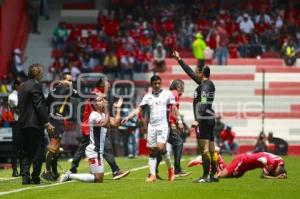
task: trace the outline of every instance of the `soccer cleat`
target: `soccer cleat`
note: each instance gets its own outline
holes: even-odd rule
[[[187,172],[183,170],[179,171],[181,172],[177,172],[175,173],[175,177],[183,177],[187,176],[191,174],[191,172]]]
[[[157,181],[157,179],[155,175],[151,175],[151,174],[147,177],[146,182],[153,182]]]
[[[44,171],[41,175],[42,178],[48,181],[55,181],[54,176],[53,178],[52,172],[48,171]]]
[[[70,180],[70,176],[71,172],[69,171],[66,172],[60,176],[60,182],[65,182]]]
[[[168,181],[170,181],[170,182],[175,180],[175,176],[174,169],[173,167],[171,168],[169,168],[168,171]]]
[[[209,178],[201,177],[201,178],[194,180],[193,183],[210,183],[211,182]]]
[[[41,182],[40,178],[35,178],[37,179],[32,179],[31,182],[31,184],[37,184],[35,185],[40,184],[41,184]]]
[[[202,156],[201,155],[192,160],[188,163],[188,167],[190,167],[197,166],[202,164]]]
[[[156,179],[159,180],[163,180],[163,178],[157,174],[156,175]]]
[[[118,180],[125,177],[130,174],[130,171],[125,171],[125,172],[121,170],[119,170],[113,173],[113,178],[114,180]]]
[[[210,182],[219,182],[219,178],[214,177],[210,177],[209,181],[210,179]]]
[[[31,181],[29,176],[25,175],[23,176],[22,177],[22,184],[25,185],[31,184]]]

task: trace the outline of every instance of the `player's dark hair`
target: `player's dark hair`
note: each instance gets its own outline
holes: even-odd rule
[[[102,77],[101,76],[97,82],[96,81],[95,87],[104,87],[105,85],[105,79]]]
[[[201,72],[203,73],[204,77],[209,78],[210,74],[210,70],[209,66],[200,66],[198,67]]]
[[[279,166],[280,170],[279,171],[279,175],[283,174],[287,174],[287,172],[284,167],[285,166]]]
[[[183,88],[184,84],[185,83],[181,80],[177,79],[172,81],[170,86],[169,89],[171,90],[175,90],[179,87]]]
[[[161,80],[160,76],[157,75],[153,75],[150,80],[151,85],[154,81]]]
[[[19,79],[15,79],[12,85],[12,89],[15,90],[17,86],[21,84],[21,81]]]

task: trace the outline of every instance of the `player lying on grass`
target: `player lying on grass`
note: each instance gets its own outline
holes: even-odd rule
[[[77,180],[87,182],[99,182],[99,183],[103,182],[104,174],[104,167],[103,158],[104,146],[107,129],[111,127],[116,127],[120,125],[121,118],[120,117],[120,110],[124,99],[119,99],[118,102],[114,104],[116,111],[115,117],[109,117],[108,106],[107,101],[104,95],[96,98],[96,102],[91,102],[92,106],[95,109],[91,113],[89,117],[90,133],[90,144],[86,148],[85,152],[89,162],[90,174],[73,174],[69,171],[62,175],[59,182],[64,182],[70,180]]]
[[[283,179],[287,178],[287,172],[284,167],[284,160],[280,157],[273,154],[264,152],[259,153],[241,154],[235,157],[233,161],[219,174],[219,177],[224,178],[238,178],[243,176],[247,171],[259,168],[262,168],[263,171],[261,176],[262,178],[271,179]]]
[[[243,154],[236,156],[232,162],[228,166],[224,161],[221,155],[219,155],[219,167],[218,169],[219,177],[224,178],[237,178],[242,176],[246,172],[258,168],[263,168],[262,178],[271,179],[282,179],[287,178],[287,173],[284,167],[284,160],[280,157],[270,153],[262,152],[261,153]],[[201,156],[197,156],[195,159],[191,160],[188,164],[189,167],[201,165],[202,164],[202,160]]]

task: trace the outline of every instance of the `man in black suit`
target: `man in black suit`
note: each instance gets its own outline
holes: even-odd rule
[[[39,64],[34,64],[29,67],[28,71],[28,75],[29,79],[22,84],[18,93],[18,105],[20,110],[19,121],[22,136],[22,144],[24,155],[22,166],[22,177],[23,179],[22,184],[40,184],[40,176],[42,164],[43,150],[44,146],[43,142],[44,134],[44,128],[46,128],[49,134],[53,133],[54,127],[49,121],[49,116],[45,102],[45,98],[43,93],[42,86],[40,82],[43,77],[43,66]],[[33,162],[33,168],[32,173],[30,179],[30,166]]]

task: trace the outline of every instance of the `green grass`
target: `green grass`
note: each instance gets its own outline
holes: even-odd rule
[[[41,199],[54,198],[56,199],[61,198],[81,199],[90,198],[107,198],[130,199],[135,198],[152,199],[172,199],[181,198],[186,199],[191,198],[195,199],[200,198],[214,199],[212,198],[225,199],[264,198],[271,198],[290,199],[298,198],[300,194],[300,170],[299,172],[300,157],[289,157],[284,157],[286,168],[288,172],[288,179],[284,180],[272,180],[260,179],[261,170],[257,170],[246,173],[246,175],[239,179],[222,179],[219,183],[201,184],[192,183],[192,180],[198,178],[201,174],[201,169],[197,167],[185,169],[192,172],[192,175],[182,178],[177,178],[172,184],[166,180],[153,183],[146,183],[145,178],[149,169],[143,169],[132,172],[127,178],[117,181],[113,180],[110,174],[105,176],[104,184],[91,183],[75,182],[60,184],[56,186],[43,187],[43,186],[56,184],[43,181],[41,185],[21,185],[21,178],[7,181],[0,180],[0,198],[37,198]],[[122,169],[131,169],[147,165],[147,160],[144,156],[136,159],[118,158],[117,161]],[[0,178],[9,178],[11,175],[11,170],[0,170]],[[78,172],[88,172],[88,166],[86,162],[82,161]],[[3,195],[1,193],[9,191],[22,189],[36,187],[35,189],[30,189],[14,193]],[[161,165],[160,169],[160,173],[163,178],[166,178],[166,169],[165,165]],[[59,162],[63,168],[69,168],[71,164],[66,161]],[[181,163],[184,167],[192,157],[184,157],[186,160]],[[226,162],[230,161],[232,157],[225,157]],[[110,168],[106,165],[106,171],[110,173]]]

